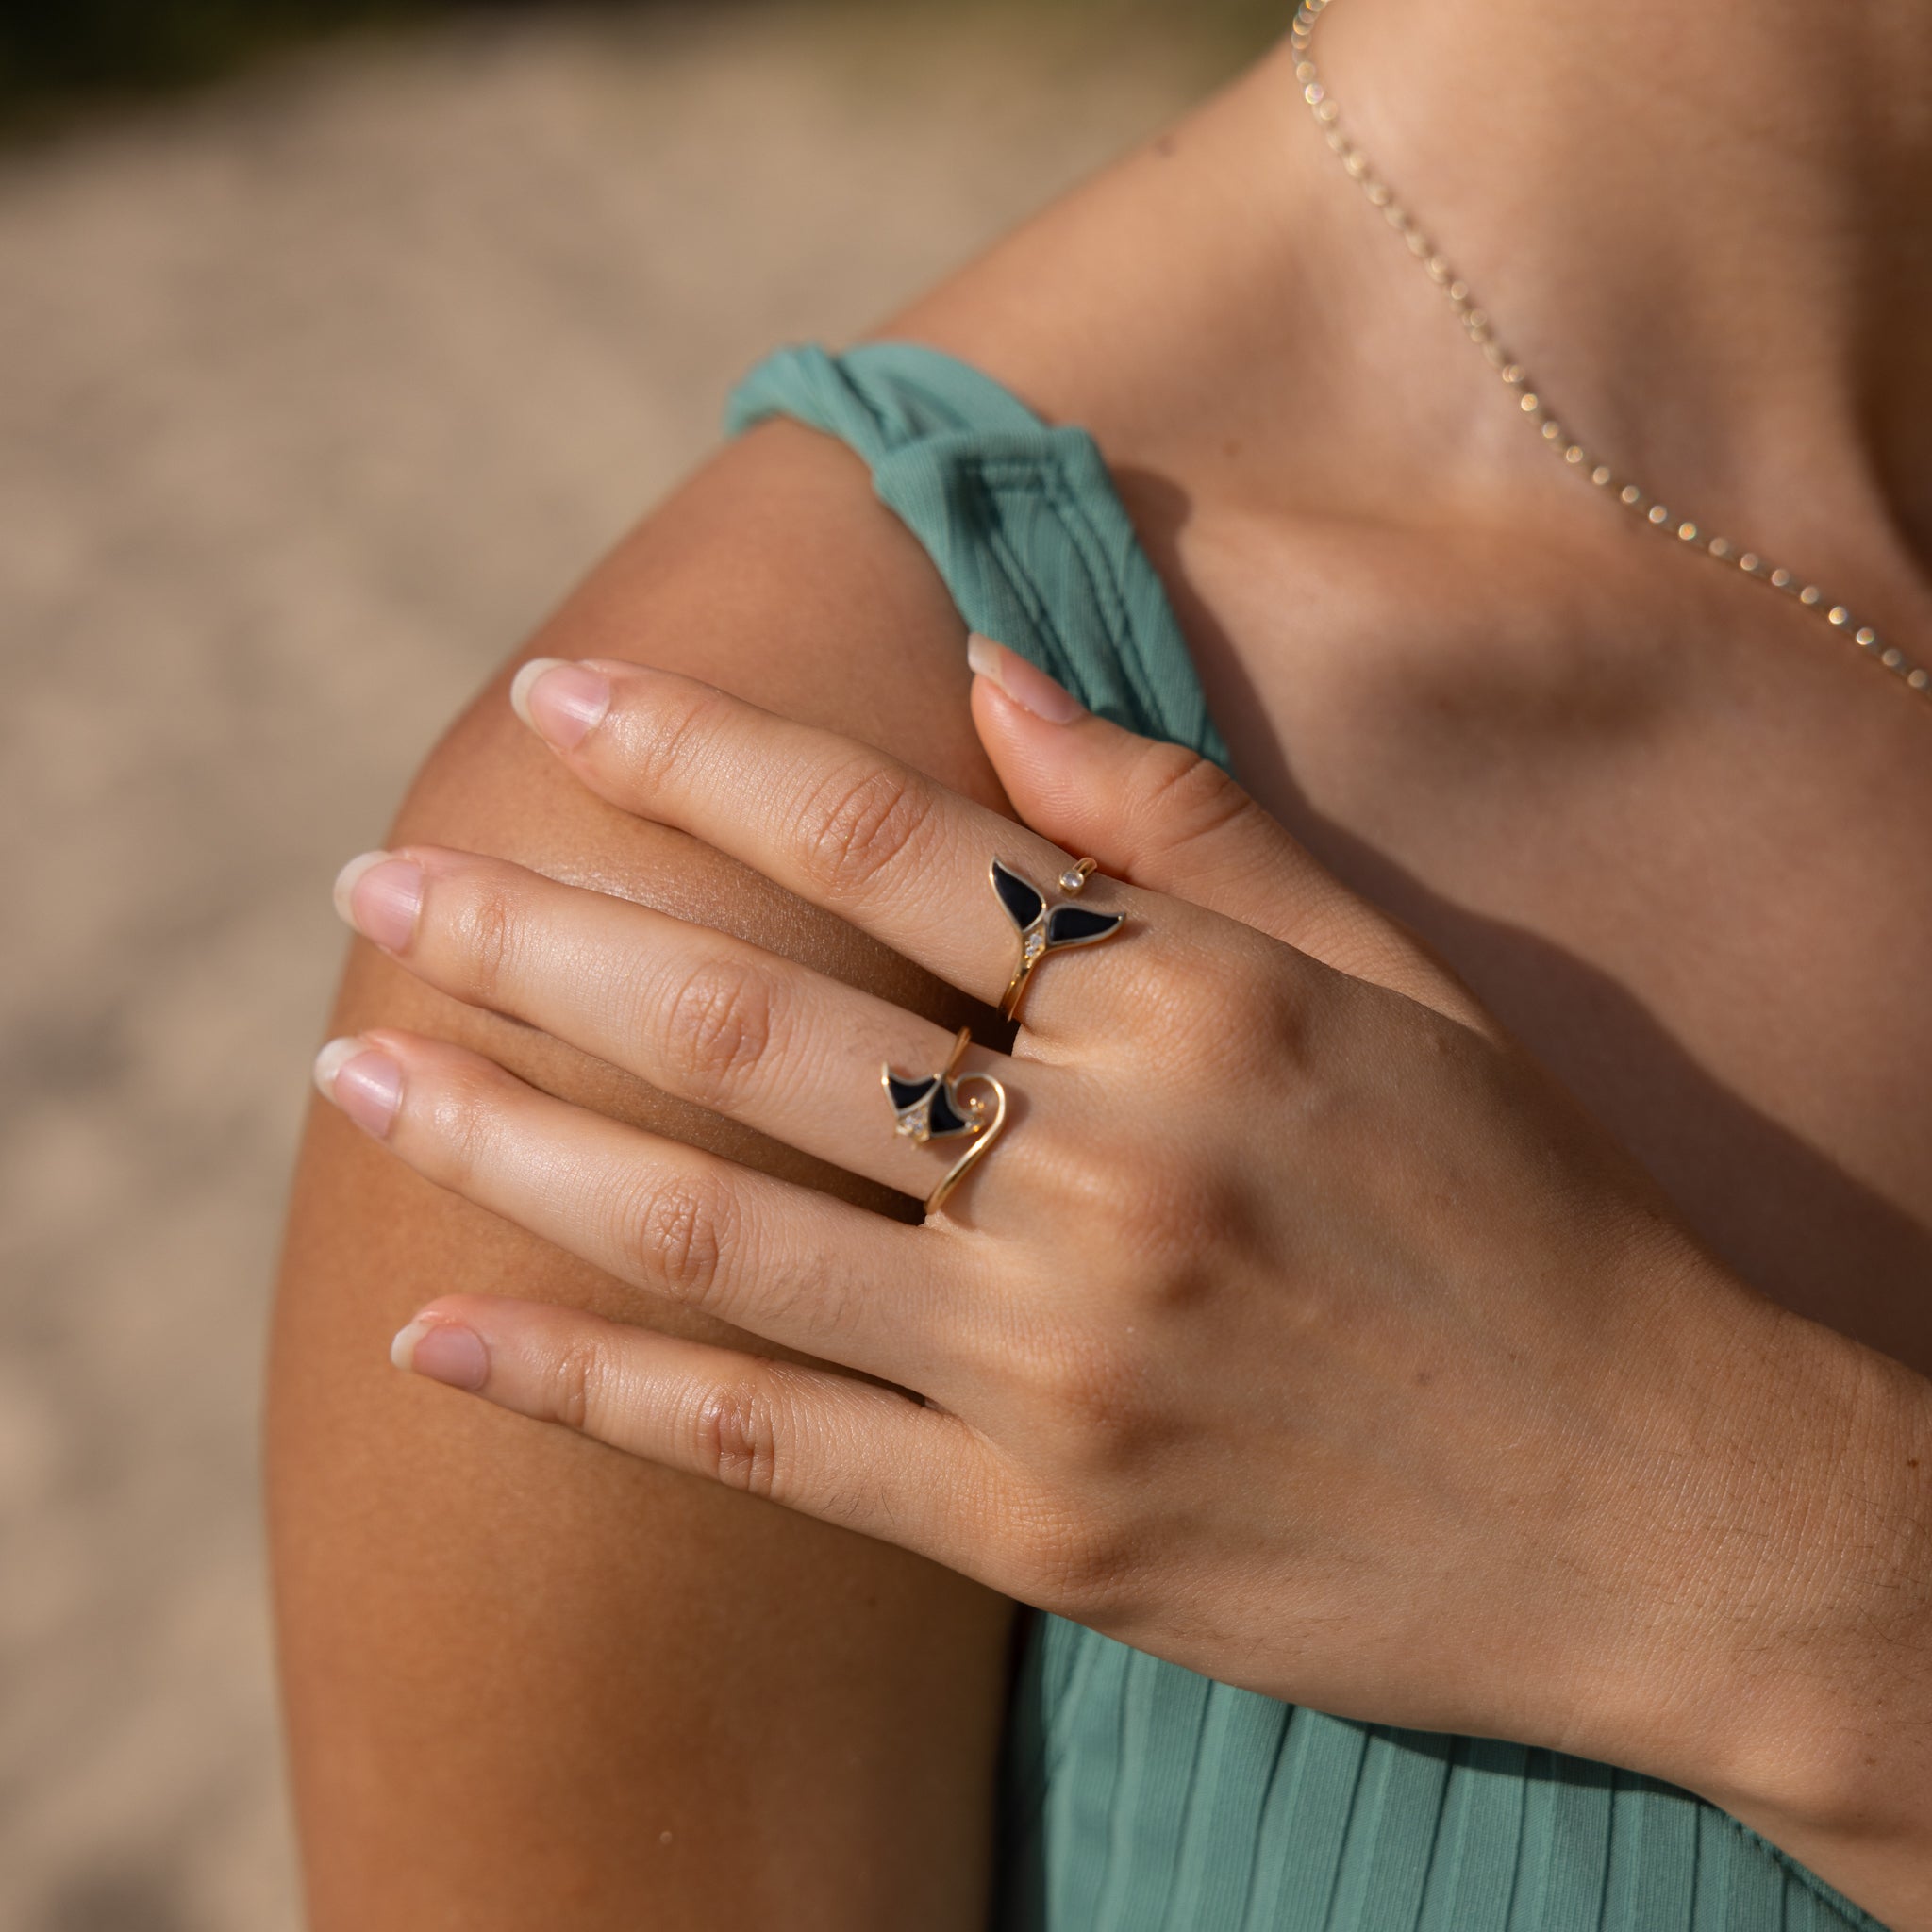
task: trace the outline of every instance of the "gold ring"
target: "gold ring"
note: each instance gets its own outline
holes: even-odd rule
[[[1065,903],[1049,905],[1045,895],[1013,869],[996,858],[991,860],[990,875],[993,891],[1019,935],[1021,958],[999,1006],[1002,1018],[1016,1019],[1035,969],[1048,954],[1097,943],[1113,936],[1124,924],[1124,914],[1097,912],[1091,908]],[[1096,868],[1095,858],[1082,858],[1059,874],[1056,883],[1069,900],[1076,898]]]
[[[925,1212],[936,1212],[991,1145],[1005,1126],[1008,1095],[1003,1084],[991,1074],[956,1072],[971,1039],[970,1028],[960,1027],[945,1067],[937,1074],[907,1079],[894,1074],[888,1063],[882,1070],[882,1083],[895,1117],[895,1132],[921,1146],[934,1139],[967,1135],[971,1142],[926,1199]],[[991,1089],[992,1106],[979,1095],[963,1095],[959,1090],[971,1083]]]

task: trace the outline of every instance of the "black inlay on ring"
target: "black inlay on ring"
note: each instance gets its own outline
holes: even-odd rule
[[[955,1109],[949,1083],[941,1083],[939,1090],[933,1096],[928,1113],[929,1130],[935,1138],[967,1132],[974,1124]]]
[[[1109,935],[1123,924],[1124,914],[1101,912],[1088,908],[1064,905],[1053,908],[1046,922],[1046,942],[1049,950],[1093,942]]]
[[[995,858],[991,867],[993,884],[1008,915],[1023,932],[1038,919],[1046,904],[1041,892]]]
[[[914,1080],[901,1079],[889,1074],[887,1077],[888,1091],[894,1113],[902,1113],[915,1106],[939,1084],[937,1075]]]

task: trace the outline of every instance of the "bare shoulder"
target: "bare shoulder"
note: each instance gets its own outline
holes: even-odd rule
[[[298,1174],[277,1311],[270,1399],[270,1487],[279,1631],[296,1789],[315,1928],[615,1926],[753,1917],[805,1928],[983,1924],[1011,1607],[973,1585],[897,1550],[639,1463],[395,1374],[384,1361],[387,1337],[421,1301],[454,1285],[546,1297],[670,1325],[615,1282],[422,1182],[318,1108]],[[539,653],[624,656],[701,675],[761,704],[876,742],[980,798],[998,797],[967,717],[962,626],[925,554],[874,497],[864,466],[828,438],[773,423],[724,450],[621,545],[533,641]],[[679,835],[626,818],[576,788],[508,712],[505,673],[434,749],[400,814],[395,836],[484,850],[721,926],[944,1018],[959,998],[855,932]],[[444,1000],[358,944],[334,1021],[344,1031],[384,1021],[473,1042],[553,1091],[900,1213],[908,1207],[509,1024]]]
[[[318,1108],[298,1174],[277,1308],[269,1413],[271,1509],[285,1695],[315,1932],[460,1923],[485,1931],[567,1919],[580,1930],[754,1915],[795,1927],[965,1927],[984,1924],[1012,1607],[908,1555],[609,1454],[391,1373],[386,1341],[419,1304],[452,1287],[534,1295],[705,1333],[502,1222],[433,1190]],[[918,541],[875,499],[864,463],[827,436],[774,421],[724,448],[617,548],[531,641],[532,654],[624,657],[701,676],[758,704],[876,744],[987,804],[1002,803],[969,721],[961,618]],[[1200,210],[1226,194],[1251,109],[1241,82],[1160,142],[1124,158],[878,330],[962,355],[1054,419],[1086,423],[1112,459],[1161,467],[1175,434],[1215,435],[1202,398],[1241,388],[1228,318],[1256,312],[1227,283],[1254,255]],[[848,927],[680,835],[625,817],[576,787],[509,713],[507,666],[426,759],[393,838],[482,850],[724,928],[948,1022],[970,1018],[957,995]],[[472,1043],[553,1092],[897,1213],[912,1208],[504,1021],[441,999],[361,945],[347,967],[334,1028],[398,1024]]]
[[[964,630],[943,584],[916,540],[874,497],[863,461],[830,439],[786,421],[765,423],[719,453],[623,541],[519,654],[621,657],[704,677],[764,706],[891,749],[986,800],[999,796],[965,710]],[[537,788],[551,764],[508,712],[508,666],[433,756],[403,813],[408,836],[430,838],[430,823],[479,758],[507,758]],[[524,796],[508,816],[520,837],[542,837]],[[488,785],[464,808],[488,809]],[[571,850],[580,852],[583,824],[572,823]],[[567,786],[574,819],[584,808]]]

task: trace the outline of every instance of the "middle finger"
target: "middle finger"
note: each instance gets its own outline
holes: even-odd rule
[[[558,883],[516,864],[437,847],[413,846],[351,860],[337,882],[336,902],[344,918],[424,981],[466,1003],[523,1021],[666,1091],[735,1120],[815,1157],[918,1198],[929,1193],[964,1144],[949,1137],[920,1146],[895,1133],[880,1068],[917,1077],[938,1072],[953,1051],[954,1034],[919,1015],[740,939],[608,894]],[[974,1049],[963,1071],[1011,1071],[1003,1056]],[[1054,1072],[1043,1065],[1025,1074],[1029,1108]]]

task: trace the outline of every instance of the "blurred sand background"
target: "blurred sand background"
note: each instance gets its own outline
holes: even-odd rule
[[[14,694],[0,728],[7,935],[0,969],[0,1919],[4,1932],[282,1932],[297,1923],[275,1729],[257,1502],[258,1373],[283,1191],[341,941],[326,902],[336,865],[376,840],[414,762],[475,684],[592,558],[708,447],[731,376],[774,343],[846,335],[1211,84],[1243,51],[1223,20],[1068,0],[1059,6],[873,8],[755,4],[466,16],[292,50],[199,92],[79,115],[0,152],[0,634]]]

